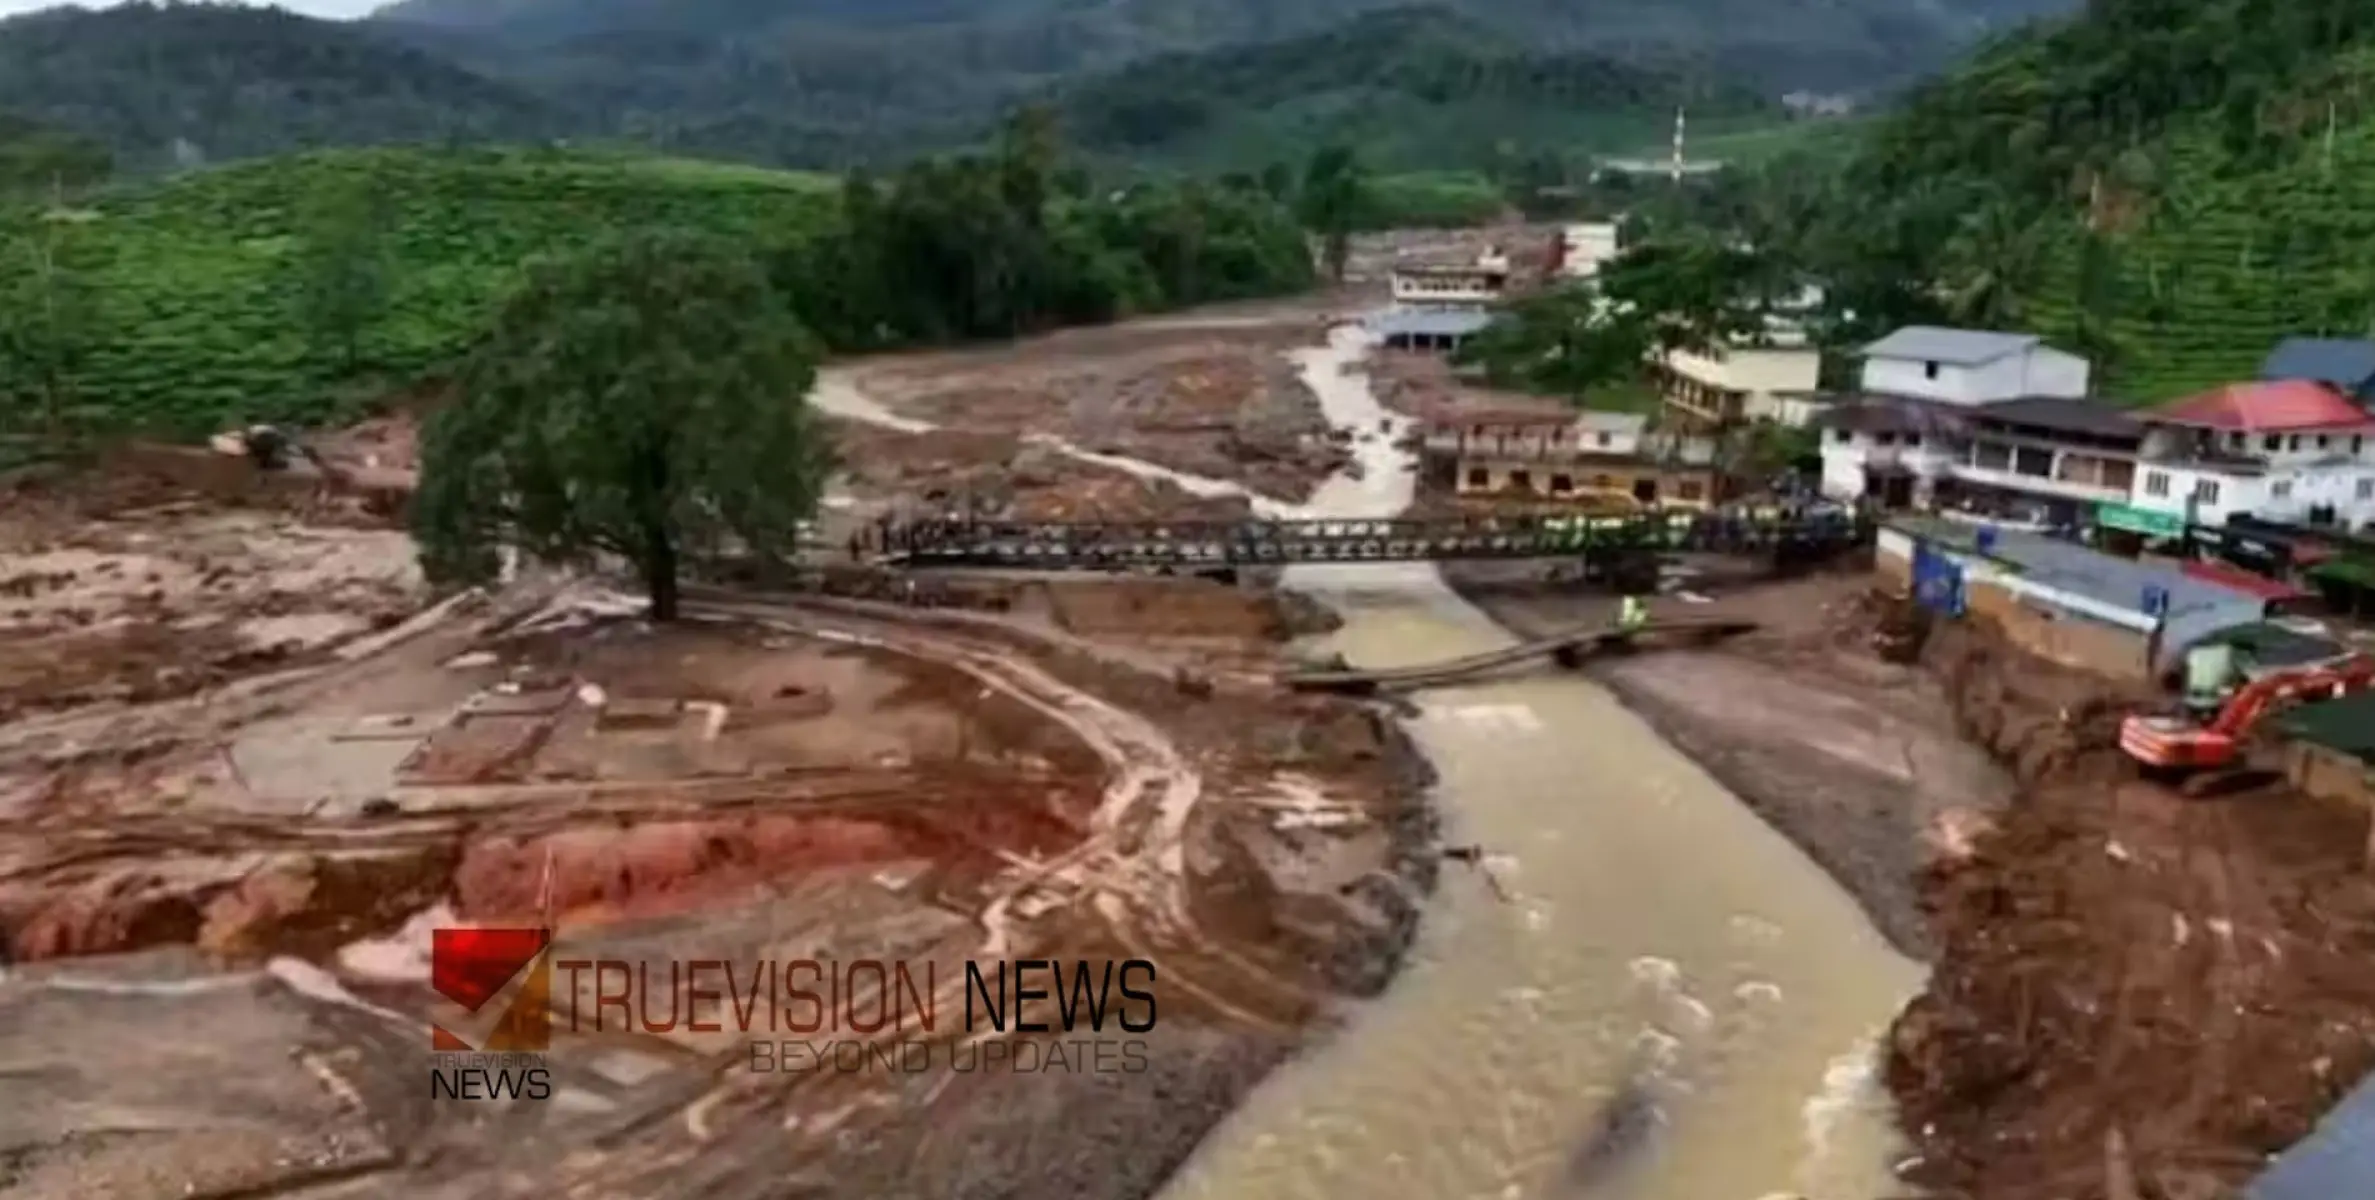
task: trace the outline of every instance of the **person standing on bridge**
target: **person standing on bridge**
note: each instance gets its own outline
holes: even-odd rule
[[[1649,623],[1649,616],[1645,599],[1637,594],[1627,594],[1622,598],[1617,623],[1617,632],[1628,636],[1637,633]]]

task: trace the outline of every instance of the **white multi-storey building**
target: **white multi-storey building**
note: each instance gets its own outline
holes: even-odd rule
[[[2129,504],[2199,525],[2219,526],[2231,515],[2246,513],[2267,520],[2355,529],[2375,522],[2375,415],[2359,401],[2321,382],[2295,379],[2234,384],[2138,415],[2148,428],[2144,467]]]

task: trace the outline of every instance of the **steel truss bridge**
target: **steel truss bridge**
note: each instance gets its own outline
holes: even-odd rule
[[[1290,564],[1599,557],[1625,554],[1698,551],[1818,556],[1867,541],[1872,527],[1854,513],[1765,509],[1694,513],[1645,513],[1595,517],[1565,516],[1351,520],[1274,520],[1118,523],[1041,523],[1002,521],[924,521],[890,530],[886,558],[912,566],[1060,570],[1167,569],[1205,571]]]

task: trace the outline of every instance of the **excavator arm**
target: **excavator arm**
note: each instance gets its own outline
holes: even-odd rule
[[[2312,699],[2338,698],[2375,685],[2375,658],[2360,655],[2335,663],[2266,675],[2233,694],[2209,722],[2201,724],[2183,717],[2139,713],[2130,715],[2121,723],[2120,744],[2123,751],[2146,768],[2170,771],[2230,768],[2242,754],[2242,746],[2263,718],[2295,703]]]
[[[2375,680],[2375,659],[2359,657],[2316,669],[2268,675],[2242,689],[2226,703],[2208,728],[2213,732],[2239,740],[2247,737],[2261,719],[2272,713],[2308,698],[2338,698],[2366,688]]]

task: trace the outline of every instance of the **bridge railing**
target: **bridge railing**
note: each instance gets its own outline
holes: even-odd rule
[[[1154,563],[1200,568],[1307,562],[1384,561],[1554,557],[1611,549],[1747,551],[1786,543],[1841,545],[1869,537],[1869,525],[1852,513],[1744,509],[1713,512],[1657,512],[1611,516],[1080,523],[964,520],[922,522],[886,531],[883,548],[895,557],[928,564],[1099,567]]]

